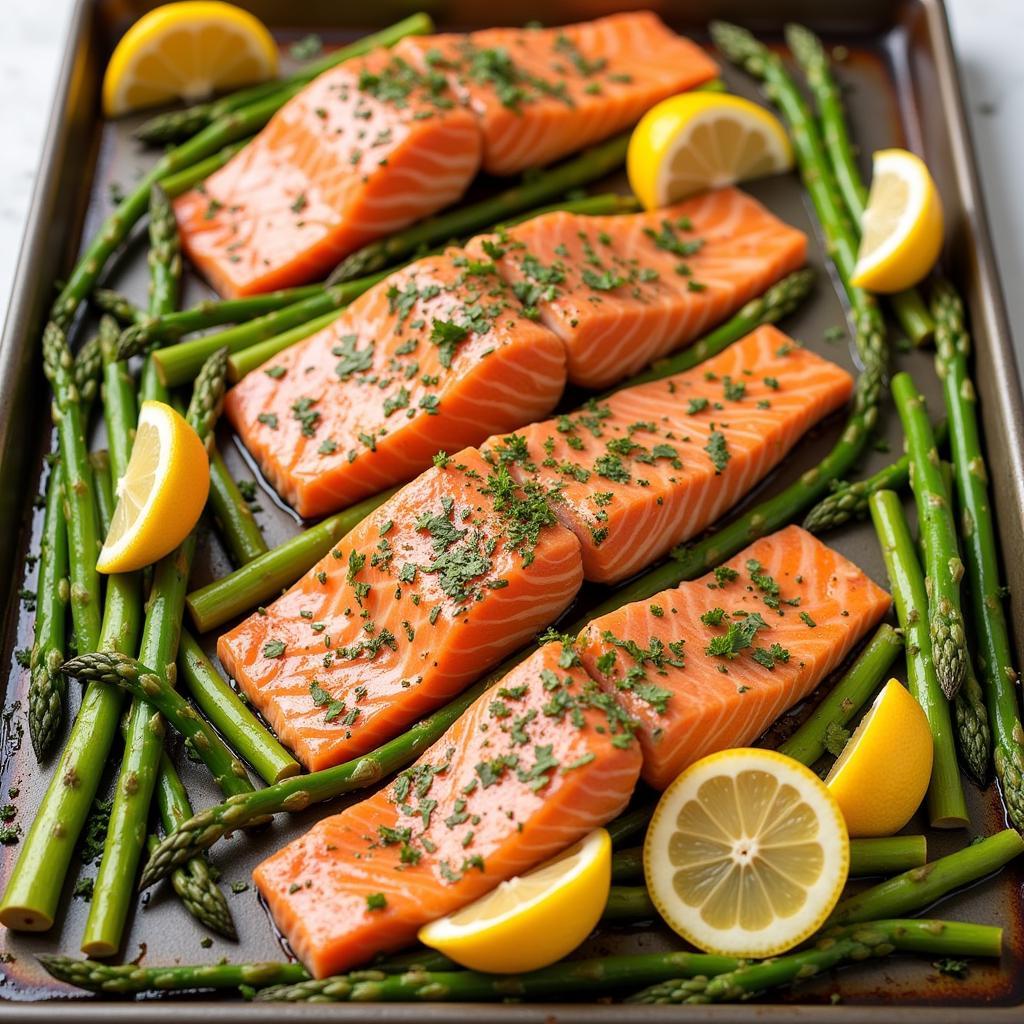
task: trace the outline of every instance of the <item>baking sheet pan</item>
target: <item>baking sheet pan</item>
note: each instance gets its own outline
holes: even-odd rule
[[[314,30],[332,46],[425,8],[443,29],[468,29],[496,23],[570,22],[638,5],[655,9],[670,25],[706,43],[706,22],[714,16],[736,20],[777,41],[787,20],[802,20],[849,53],[837,72],[847,92],[854,136],[865,154],[883,146],[906,145],[926,156],[942,192],[948,218],[945,269],[967,296],[978,353],[975,374],[981,400],[998,524],[1011,591],[1024,596],[1024,472],[1017,436],[1024,417],[1008,328],[992,258],[941,0],[774,0],[666,0],[634,5],[606,0],[510,1],[497,8],[477,0],[411,4],[344,5],[328,0],[246,2],[286,44]],[[98,87],[110,48],[125,25],[153,5],[132,0],[79,0],[71,24],[67,51],[0,356],[0,536],[0,578],[8,582],[0,664],[7,666],[0,740],[0,797],[16,787],[20,823],[26,827],[49,777],[37,766],[25,733],[27,671],[18,666],[14,651],[31,646],[32,618],[18,594],[34,580],[28,556],[37,544],[41,515],[36,505],[47,442],[47,396],[38,361],[38,339],[52,295],[51,282],[69,270],[81,242],[110,210],[112,185],[130,186],[153,156],[130,140],[132,121],[103,125],[98,116]],[[876,961],[808,982],[779,1002],[712,1007],[620,1007],[580,1004],[515,1006],[419,1005],[262,1006],[204,998],[156,999],[133,1003],[96,998],[54,984],[35,963],[34,953],[76,952],[88,906],[70,895],[76,878],[72,868],[55,928],[45,935],[1,933],[0,1016],[23,1020],[191,1019],[197,1015],[231,1022],[258,1014],[281,1021],[327,1015],[340,1020],[414,1021],[754,1020],[881,1021],[1020,1020],[1024,988],[1024,873],[1018,866],[941,904],[940,916],[1001,924],[1007,931],[1002,963],[973,965],[964,982],[944,977],[920,959]],[[126,931],[123,959],[149,964],[279,959],[286,954],[252,888],[232,895],[230,882],[247,882],[253,864],[326,813],[322,807],[277,822],[268,830],[227,840],[213,851],[242,937],[238,945],[215,938],[212,946],[163,885],[141,902]],[[819,285],[812,300],[781,327],[816,351],[854,370],[849,342],[827,342],[828,327],[845,324],[844,311],[829,275],[813,214],[795,176],[755,183],[749,190],[785,219],[808,232]],[[841,426],[838,417],[817,429],[747,501],[759,501],[817,462],[833,443]],[[582,955],[674,948],[678,942],[662,927],[602,928],[581,951]],[[886,577],[871,526],[861,523],[826,538],[883,584]],[[146,280],[138,237],[112,266],[104,282],[142,301]],[[264,489],[258,518],[271,545],[299,529],[295,517]],[[967,782],[973,829],[986,834],[1002,827],[1002,811],[993,788],[982,793]],[[893,365],[911,370],[936,410],[942,402],[927,352],[896,352]],[[194,586],[231,568],[215,536],[202,540],[194,577]],[[885,463],[901,440],[899,424],[890,408],[865,473]],[[177,750],[178,760],[196,808],[218,801],[216,790]],[[962,846],[964,834],[934,832],[918,819],[907,830],[928,832],[930,859]],[[251,477],[253,471],[229,432],[221,430],[221,448],[236,477]],[[1024,634],[1024,597],[1011,606],[1018,651]],[[188,280],[183,302],[191,304],[209,293],[194,276]],[[724,67],[731,88],[754,96],[750,80]],[[0,847],[0,875],[5,881],[18,851]],[[77,342],[94,326],[87,315],[75,328]]]

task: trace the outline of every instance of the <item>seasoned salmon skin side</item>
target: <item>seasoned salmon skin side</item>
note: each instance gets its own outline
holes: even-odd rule
[[[255,139],[201,185],[175,200],[175,210],[186,254],[223,296],[243,296],[317,280],[355,248],[407,226],[459,199],[477,172],[481,156],[481,135],[474,115],[456,103],[443,77],[418,73],[395,51],[380,49],[326,71],[284,105]]]
[[[504,467],[495,470],[473,449],[466,449],[416,478],[362,522],[282,597],[219,638],[219,659],[283,741],[309,770],[319,770],[366,753],[453,697],[552,622],[570,604],[583,580],[576,536],[558,524],[540,495],[519,490]]]
[[[593,620],[580,637],[580,654],[585,667],[641,726],[639,736],[644,754],[643,778],[656,788],[664,789],[682,770],[711,752],[750,744],[787,709],[809,695],[844,660],[858,642],[877,625],[890,606],[890,596],[847,559],[798,526],[791,526],[758,540],[710,574]]]
[[[466,35],[452,34],[410,38],[399,44],[402,54],[417,53],[419,69],[445,75],[453,92],[478,116],[483,138],[483,167],[489,174],[508,175],[549,163],[632,126],[651,107],[664,98],[706,82],[717,74],[717,65],[698,45],[670,31],[652,11],[626,12],[558,28],[487,29]]]
[[[323,821],[257,866],[253,878],[293,950],[316,978],[368,963],[376,954],[408,946],[422,925],[467,905],[506,879],[524,873],[622,812],[638,779],[641,757],[629,725],[617,706],[557,644],[547,644],[480,698],[421,759],[385,790]]]
[[[845,370],[801,347],[773,326],[762,326],[718,355],[681,374],[622,390],[603,401],[592,401],[574,413],[532,425],[488,443],[483,451],[508,464],[517,479],[534,481],[559,495],[553,506],[560,520],[580,538],[586,579],[608,584],[626,579],[713,523],[775,468],[811,426],[849,401],[854,381]]]
[[[225,413],[272,485],[303,516],[323,515],[417,475],[440,449],[452,452],[545,415],[556,405],[565,384],[564,346],[547,328],[522,316],[521,306],[489,260],[470,260],[461,249],[450,249],[443,254],[422,259],[388,277],[359,298],[331,325],[273,358],[263,367],[247,375],[226,397]]]
[[[483,236],[469,244],[470,251],[495,254],[500,273],[513,284],[519,295],[566,344],[569,381],[585,388],[604,389],[676,348],[681,348],[736,312],[743,304],[806,261],[806,235],[775,217],[753,198],[732,187],[703,194],[663,210],[624,216],[584,216],[561,211],[538,216],[495,236]]]

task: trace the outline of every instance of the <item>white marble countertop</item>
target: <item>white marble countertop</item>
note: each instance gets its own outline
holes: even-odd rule
[[[1019,0],[947,0],[966,93],[968,110],[981,170],[982,183],[1012,324],[1024,322],[1024,203],[1024,191],[1019,187],[1020,170],[1024,163],[1024,63],[1020,58],[1020,41],[1024,36],[1024,4]],[[0,153],[0,324],[6,311],[63,46],[72,0],[31,0],[15,4],[8,0],[4,14],[4,31],[0,35],[0,128],[5,142]],[[1017,329],[1017,343],[1024,363],[1024,329]]]

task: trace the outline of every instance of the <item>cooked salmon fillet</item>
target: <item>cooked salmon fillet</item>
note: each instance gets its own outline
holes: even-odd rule
[[[547,414],[556,405],[566,382],[563,344],[544,326],[525,318],[513,293],[496,274],[491,260],[469,260],[463,250],[453,249],[418,261],[385,279],[358,299],[330,326],[273,358],[266,366],[247,375],[226,397],[226,414],[271,483],[301,515],[314,517],[416,476],[439,450],[454,451]]]
[[[504,467],[495,472],[474,449],[467,449],[420,475],[362,522],[282,597],[219,638],[218,651],[222,664],[308,770],[322,769],[367,752],[451,698],[554,620],[571,602],[583,580],[578,543],[574,535],[556,522],[543,496],[534,489],[519,490]]]
[[[257,866],[253,878],[293,950],[314,976],[322,977],[369,962],[376,954],[409,945],[420,926],[465,906],[506,879],[525,872],[616,816],[626,805],[638,779],[641,757],[626,717],[558,644],[548,644],[511,672],[497,686],[478,700],[421,759],[385,790],[325,820]]]
[[[784,711],[808,695],[880,620],[890,606],[890,597],[851,562],[796,525],[760,539],[710,574],[594,620],[580,636],[579,650],[584,666],[641,725],[639,735],[644,755],[643,777],[653,786],[663,790],[682,770],[710,752],[749,744]]]
[[[380,49],[325,72],[281,108],[255,139],[201,185],[175,201],[175,210],[185,250],[194,264],[223,296],[243,296],[318,279],[348,253],[369,241],[401,229],[459,199],[477,172],[481,156],[481,136],[474,114],[457,104],[441,75],[418,73],[394,51]]]
[[[472,33],[409,38],[398,46],[403,55],[418,53],[417,68],[446,74],[453,91],[479,118],[484,141],[483,168],[491,174],[507,175],[548,163],[631,126],[656,102],[715,77],[717,65],[694,43],[673,33],[650,11],[620,13],[560,28],[489,29]]]
[[[802,348],[773,326],[763,326],[692,370],[661,380],[622,390],[603,401],[591,401],[576,413],[537,423],[488,443],[483,450],[493,460],[507,463],[518,480],[533,480],[560,496],[553,506],[561,522],[575,533],[581,544],[586,579],[606,583],[624,580],[715,521],[775,467],[814,423],[847,403],[854,383],[846,370]]]
[[[663,210],[625,216],[591,217],[557,211],[523,222],[499,236],[483,236],[468,246],[473,253],[490,252],[523,301],[566,343],[569,380],[585,388],[603,389],[670,351],[692,341],[805,261],[807,236],[779,220],[754,199],[731,187],[709,192]]]

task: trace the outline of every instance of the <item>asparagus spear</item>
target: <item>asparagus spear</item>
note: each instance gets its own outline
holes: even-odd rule
[[[73,376],[74,382],[79,391],[85,414],[85,420],[88,421],[88,410],[98,393],[102,364],[101,348],[98,336],[92,336],[83,343],[75,355],[73,366]]]
[[[67,326],[81,302],[88,296],[109,259],[147,209],[151,185],[194,165],[239,139],[249,136],[263,127],[282,105],[302,88],[306,83],[289,81],[269,96],[246,104],[214,120],[185,143],[167,151],[142,178],[136,187],[113,211],[87,246],[52,308],[51,318],[59,326]],[[392,44],[425,23],[421,18],[405,20],[378,34]],[[366,45],[368,37],[355,45]]]
[[[36,612],[28,694],[30,737],[36,756],[40,760],[49,753],[58,737],[62,723],[66,688],[59,668],[64,660],[66,632],[66,613],[69,596],[67,528],[63,513],[62,475],[59,463],[55,458],[50,463],[37,573]]]
[[[1007,829],[952,854],[895,876],[840,902],[829,917],[827,925],[845,925],[868,921],[878,917],[916,912],[931,905],[951,892],[974,883],[998,870],[1024,851],[1024,839],[1013,829]]]
[[[465,236],[543,204],[553,202],[568,191],[588,185],[613,173],[624,164],[630,133],[625,133],[590,148],[563,163],[526,178],[518,184],[491,197],[435,216],[363,247],[345,258],[330,275],[329,284],[353,280],[392,266],[398,262],[450,239]]]
[[[879,920],[832,930],[814,942],[813,946],[780,957],[744,965],[719,976],[675,979],[652,986],[631,997],[627,1002],[650,1004],[702,1004],[745,1000],[759,993],[809,978],[843,964],[889,955],[894,952],[919,952],[937,956],[973,956],[1000,957],[1002,948],[1002,930],[997,927],[930,920]]]
[[[249,506],[246,502],[218,450],[214,448],[211,453],[210,464],[210,489],[209,500],[219,532],[235,565],[244,565],[268,551],[266,542]]]
[[[91,302],[103,313],[111,315],[119,322],[125,324],[133,324],[148,315],[119,291],[108,288],[95,288],[91,295]]]
[[[333,323],[343,312],[343,308],[338,308],[283,332],[261,341],[233,354],[229,360],[228,375],[232,383],[236,383],[248,374],[263,365],[269,360],[297,342],[311,336]]]
[[[992,743],[984,694],[974,672],[973,667],[968,660],[964,682],[954,701],[954,721],[957,731],[957,739],[962,759],[969,772],[980,786],[986,786],[989,776],[989,768],[992,752]]]
[[[778,748],[779,752],[791,757],[808,766],[812,765],[826,752],[826,733],[830,725],[845,726],[870,698],[880,685],[891,665],[904,646],[902,636],[889,625],[883,624],[859,655],[853,665],[795,733]]]
[[[182,259],[177,225],[169,199],[160,184],[154,183],[150,189],[149,214],[149,235],[150,245],[147,256],[150,272],[149,309],[151,314],[156,315],[172,311],[176,306],[182,270]]]
[[[960,514],[960,535],[965,557],[973,626],[978,639],[978,663],[994,739],[994,762],[1010,820],[1019,829],[1024,830],[1024,735],[1016,690],[1017,674],[1013,666],[1013,653],[1004,610],[997,542],[989,500],[988,481],[980,435],[976,395],[968,366],[971,344],[964,320],[963,304],[955,290],[944,281],[935,287],[932,307],[936,322],[936,368],[943,385],[947,411],[951,424],[951,446],[955,485]]]
[[[91,452],[89,457],[94,479],[97,504],[98,521],[101,532],[105,535],[109,529],[113,514],[115,502],[109,452],[104,449]]]
[[[614,851],[612,857],[612,884],[620,886],[629,883],[643,882],[644,876],[642,846]]]
[[[244,136],[204,158],[162,178],[159,182],[170,199],[174,199],[198,185],[227,162],[233,156],[251,141],[252,135]]]
[[[632,809],[628,810],[612,821],[606,827],[614,846],[619,846],[627,840],[644,833],[656,807],[656,801],[650,801]]]
[[[390,47],[406,36],[429,34],[433,29],[433,22],[426,13],[416,13],[393,25],[331,52],[318,61],[312,62],[284,80],[276,80],[259,84],[211,101],[156,115],[145,122],[134,132],[136,138],[152,144],[162,145],[188,137],[212,123],[255,101],[267,99],[277,94],[286,86],[305,85],[324,71],[344,61],[366,53],[377,47]]]
[[[850,839],[849,877],[884,875],[924,866],[927,858],[927,838],[923,835],[899,835],[890,837]]]
[[[301,964],[281,962],[250,963],[238,965],[226,963],[194,966],[144,967],[134,964],[115,965],[57,955],[41,955],[38,960],[51,976],[62,982],[92,991],[114,994],[133,994],[149,992],[213,989],[235,989],[240,986],[261,987],[277,984],[293,984],[309,978]]]
[[[269,785],[300,773],[300,766],[241,700],[236,692],[217,672],[196,640],[187,630],[183,630],[179,650],[178,666],[187,687],[198,707],[212,724]]]
[[[841,483],[829,494],[810,509],[803,522],[804,528],[812,532],[820,533],[835,529],[853,520],[865,518],[868,514],[868,499],[874,491],[887,489],[901,492],[908,484],[910,475],[910,456],[905,454],[898,459],[865,479],[850,483]],[[940,449],[945,446],[948,436],[947,422],[943,419],[935,427],[935,440]]]
[[[370,499],[330,518],[285,543],[253,563],[190,594],[189,606],[197,630],[206,632],[275,595],[309,569],[340,537],[393,492]],[[695,365],[762,324],[774,322],[791,311],[810,289],[813,277],[810,271],[798,271],[773,285],[759,298],[751,301],[730,319],[679,355],[658,361],[651,369],[626,383],[631,384],[666,377]],[[245,365],[246,357],[261,346],[255,346],[231,358],[230,363]]]
[[[659,915],[644,885],[629,886],[625,885],[613,885],[610,890],[605,908],[602,914],[602,920],[609,923],[632,923],[640,921],[658,920]]]
[[[163,722],[146,700],[136,697],[129,711],[120,777],[116,786],[108,833],[82,942],[82,950],[91,955],[112,955],[119,947],[133,892],[133,882],[146,838],[146,823],[163,745]],[[152,666],[163,681],[172,683],[186,589],[196,542],[194,532],[174,551],[155,565],[138,660],[144,665]],[[208,360],[196,380],[186,419],[202,439],[208,440],[219,413],[225,385],[226,352],[222,350]]]
[[[928,610],[929,628],[936,673],[945,695],[952,700],[960,688],[966,673],[968,656],[960,597],[960,583],[965,569],[960,558],[951,499],[941,472],[937,448],[923,399],[909,374],[900,372],[892,380],[892,392],[905,433],[908,453],[911,459],[911,483],[918,512],[928,589]]]
[[[859,231],[869,192],[862,179],[855,152],[848,133],[841,95],[831,69],[829,59],[819,38],[802,25],[791,24],[786,27],[787,43],[804,72],[816,103],[821,121],[821,131],[831,168],[848,211]],[[917,289],[911,288],[892,296],[890,302],[903,330],[915,345],[924,344],[933,336],[935,324]]]
[[[927,594],[924,580],[899,498],[893,491],[879,491],[871,496],[869,505],[885,562],[898,619],[903,632],[907,651],[907,669],[908,687],[925,711],[933,737],[934,749],[932,776],[928,794],[929,816],[933,827],[966,827],[969,820],[956,759],[948,701],[944,698],[933,664],[931,642],[923,611],[927,606]]]
[[[222,892],[215,882],[207,864],[201,856],[189,861],[187,865],[174,871],[171,876],[172,886],[190,914],[211,930],[232,940],[237,939],[237,934],[229,907]],[[186,790],[167,754],[162,752],[156,789],[157,802],[164,830],[169,832],[193,814]],[[159,840],[150,835],[148,846],[152,850]]]
[[[320,294],[324,290],[322,283],[286,289],[237,299],[204,301],[189,309],[170,312],[160,316],[152,316],[136,311],[137,315],[120,319],[133,326],[130,335],[121,342],[119,348],[128,355],[147,350],[153,343],[175,341],[187,334],[217,326],[245,321]],[[94,300],[98,298],[103,289],[98,289],[94,294]]]
[[[248,563],[228,575],[190,593],[186,601],[197,632],[205,633],[280,593],[330,551],[333,546],[359,522],[395,493],[394,489],[378,494],[324,520]]]

